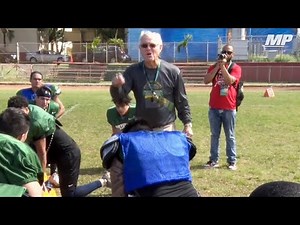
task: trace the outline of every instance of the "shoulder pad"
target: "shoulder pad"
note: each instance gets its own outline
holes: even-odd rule
[[[46,84],[46,86],[47,86],[51,89],[52,95],[53,96],[60,95],[61,94],[61,90],[59,86],[52,84]]]
[[[102,164],[105,169],[109,169],[111,165],[113,159],[116,155],[117,152],[119,148],[119,135],[114,135],[104,142],[100,149],[100,156],[102,160]]]
[[[197,148],[195,144],[193,142],[191,138],[187,137],[187,139],[189,143],[191,146],[190,145],[189,159],[192,160],[196,154],[197,152]]]

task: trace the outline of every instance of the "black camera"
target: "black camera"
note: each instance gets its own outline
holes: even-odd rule
[[[222,60],[226,58],[226,54],[224,53],[222,54],[218,54],[217,58],[218,60]]]

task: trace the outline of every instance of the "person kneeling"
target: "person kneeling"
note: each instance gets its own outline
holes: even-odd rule
[[[141,119],[134,119],[128,123],[120,134],[114,135],[104,142],[100,149],[100,156],[102,160],[102,164],[105,169],[110,169],[112,186],[112,197],[124,197],[128,196],[145,197],[200,197],[199,193],[192,184],[192,177],[190,169],[190,162],[195,156],[197,149],[190,139],[183,132],[177,131],[152,131],[147,122]]]

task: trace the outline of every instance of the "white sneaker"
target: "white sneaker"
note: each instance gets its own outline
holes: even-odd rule
[[[231,163],[228,165],[228,169],[231,170],[237,170],[237,168],[236,163]]]

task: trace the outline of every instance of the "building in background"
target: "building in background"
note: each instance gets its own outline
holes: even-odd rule
[[[229,42],[235,47],[235,60],[248,60],[250,55],[264,55],[272,57],[278,53],[290,54],[294,53],[298,47],[297,28],[150,28],[152,29],[144,28],[128,28],[128,53],[132,58],[132,59],[137,61],[141,60],[137,46],[138,44],[139,36],[142,30],[150,30],[159,32],[161,34],[164,44],[164,49],[161,56],[164,59],[171,62],[186,61],[186,56],[184,51],[178,52],[177,47],[179,43],[183,41],[185,34],[191,34],[193,38],[188,46],[189,50],[189,61],[202,61],[206,62],[211,61],[215,61],[217,55],[221,49],[222,45]]]
[[[268,58],[274,58],[278,54],[293,54],[297,52],[299,48],[298,45],[299,45],[298,30],[297,28],[247,28],[246,31],[249,42],[249,52],[255,55],[259,55],[264,54]]]
[[[39,42],[39,37],[37,28],[6,28],[13,32],[12,33],[12,37],[10,41],[8,37],[8,35],[5,39],[7,39],[4,41],[4,36],[2,33],[0,36],[0,48],[5,50],[9,52],[16,52],[17,44],[18,43],[22,43],[22,46],[20,46],[20,51],[36,51],[38,50],[40,41]]]
[[[190,34],[192,38],[188,45],[188,57],[190,62],[197,61],[209,62],[216,60],[217,55],[220,51],[222,45],[229,42],[235,47],[235,60],[247,60],[254,55],[262,55],[268,58],[273,58],[278,54],[295,54],[299,55],[300,45],[298,28],[150,28],[145,29],[159,32],[162,36],[164,44],[164,48],[161,57],[170,62],[185,62],[187,58],[186,52],[182,50],[179,52],[177,48],[180,42],[184,40],[185,35]],[[40,41],[39,33],[37,28],[7,28],[13,31],[13,37],[10,41],[6,36],[5,45],[3,35],[0,35],[0,49],[9,52],[21,55],[26,52],[35,52],[42,48]],[[95,37],[95,28],[71,28],[65,30],[65,49],[63,53],[70,55],[77,52],[86,52],[87,48],[87,44],[92,42]],[[126,51],[131,57],[132,61],[140,61],[141,58],[138,46],[139,37],[141,32],[145,28],[126,28],[127,39],[125,40],[126,46]]]

